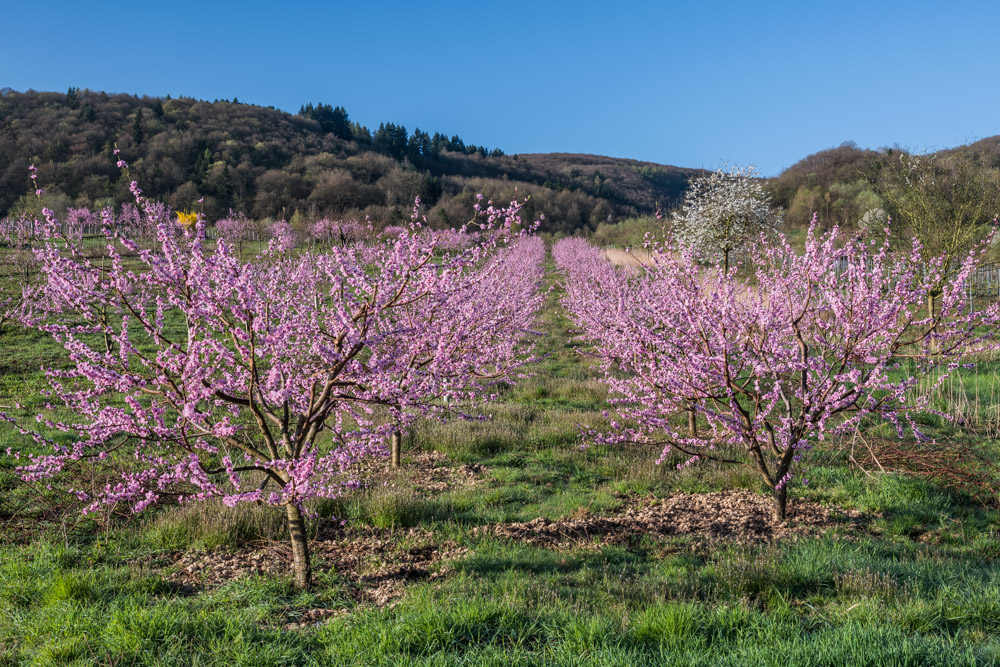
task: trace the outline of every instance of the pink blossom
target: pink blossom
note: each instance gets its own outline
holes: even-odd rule
[[[930,409],[926,398],[911,391],[921,377],[933,377],[936,384],[981,352],[996,350],[1000,305],[972,311],[966,297],[966,282],[990,244],[990,238],[948,273],[941,257],[927,256],[916,241],[907,254],[892,253],[888,239],[845,239],[838,229],[818,236],[814,224],[807,233],[804,252],[796,252],[784,238],[762,233],[751,250],[752,280],[742,278],[720,258],[715,266],[701,266],[692,250],[678,252],[668,238],[648,242],[651,259],[641,270],[615,267],[582,239],[560,240],[552,251],[567,280],[563,302],[592,353],[601,360],[615,411],[611,433],[589,435],[601,442],[639,442],[661,447],[661,462],[675,449],[688,457],[686,466],[699,459],[750,465],[774,492],[782,494],[792,479],[791,468],[802,461],[816,442],[856,429],[868,417],[884,418],[902,435],[905,428],[923,438],[912,411]],[[911,360],[913,373],[901,378],[896,370],[901,353]],[[695,416],[695,430],[679,426],[678,416]],[[940,289],[935,314],[928,313],[924,304]]]
[[[109,208],[100,214],[108,245],[97,259],[47,211],[34,252],[42,279],[31,308],[19,316],[23,324],[48,334],[66,351],[68,364],[46,371],[52,399],[66,419],[39,414],[40,427],[70,434],[69,444],[47,440],[36,430],[18,427],[51,452],[28,455],[17,468],[23,479],[46,480],[59,476],[66,465],[103,458],[113,451],[126,452],[136,463],[88,497],[88,511],[118,503],[139,512],[164,498],[181,494],[186,502],[216,497],[229,504],[251,501],[304,508],[311,499],[337,497],[362,485],[350,469],[360,458],[384,455],[386,438],[422,415],[471,417],[533,358],[532,323],[545,295],[540,288],[545,250],[541,239],[521,232],[520,205],[484,207],[477,216],[474,241],[442,255],[435,236],[424,235],[418,222],[384,243],[339,245],[317,254],[288,253],[291,228],[285,221],[273,224],[271,248],[255,261],[244,261],[228,243],[205,244],[205,221],[200,215],[193,229],[178,229],[164,208],[144,198],[133,181],[139,227],[154,229],[153,247],[139,249]]]

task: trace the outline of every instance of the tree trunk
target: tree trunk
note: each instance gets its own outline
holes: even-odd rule
[[[787,486],[783,485],[781,488],[774,491],[774,496],[773,519],[776,522],[784,522],[786,518]]]
[[[697,438],[697,419],[695,410],[693,407],[688,410],[688,420],[689,434],[691,438]]]
[[[101,323],[105,325],[105,330],[103,336],[105,348],[107,354],[111,354],[112,350],[112,340],[107,330],[107,311],[106,307],[102,307],[102,314]]]
[[[927,295],[927,303],[928,315],[931,319],[932,323],[936,312],[936,295],[933,291]],[[938,340],[931,338],[929,342],[929,346],[931,354],[937,354],[939,350]]]
[[[301,511],[296,505],[290,503],[286,505],[286,510],[293,560],[293,570],[296,587],[305,590],[311,586],[311,566],[304,520]]]
[[[392,432],[391,439],[391,455],[392,467],[396,468],[400,467],[401,441],[401,434],[398,430]]]

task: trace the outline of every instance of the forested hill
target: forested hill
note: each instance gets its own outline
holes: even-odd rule
[[[370,217],[381,223],[408,218],[415,197],[420,196],[432,224],[446,226],[467,220],[477,192],[501,201],[531,196],[525,215],[545,214],[549,231],[573,231],[675,205],[695,170],[600,156],[564,154],[505,155],[501,150],[466,144],[460,137],[429,133],[386,122],[374,131],[351,121],[345,109],[324,104],[303,106],[298,114],[238,102],[144,97],[71,89],[66,93],[0,91],[0,217],[35,207],[26,168],[34,163],[53,207],[106,205],[127,200],[131,195],[112,153],[116,144],[145,193],[180,209],[190,209],[202,197],[209,218],[221,217],[231,208],[258,217],[322,216]]]
[[[775,203],[786,210],[785,220],[790,227],[806,226],[815,212],[822,224],[854,225],[869,209],[884,208],[886,204],[876,191],[879,173],[905,150],[899,148],[861,149],[851,141],[839,146],[810,155],[784,170],[778,177],[770,180],[767,186]],[[995,136],[973,143],[929,154],[942,165],[955,160],[969,163],[1000,180],[1000,136]]]

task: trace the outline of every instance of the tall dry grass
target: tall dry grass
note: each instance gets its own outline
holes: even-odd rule
[[[623,266],[636,268],[651,265],[652,261],[650,254],[647,251],[639,249],[632,249],[626,250],[614,248],[608,248],[603,251],[605,256],[610,263],[616,266]]]

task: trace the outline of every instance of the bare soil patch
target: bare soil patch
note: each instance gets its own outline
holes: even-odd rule
[[[730,543],[753,544],[820,534],[834,529],[848,540],[867,533],[874,515],[828,507],[800,500],[790,499],[787,522],[772,522],[770,497],[743,490],[696,494],[677,493],[663,499],[627,497],[622,511],[610,516],[593,515],[584,510],[576,516],[555,520],[542,517],[523,523],[493,524],[472,529],[472,535],[487,535],[553,549],[589,547],[635,542],[645,536],[693,538],[696,544]],[[391,530],[362,526],[328,526],[310,544],[315,573],[333,572],[344,581],[349,596],[359,605],[390,606],[405,593],[406,586],[414,582],[439,579],[451,572],[451,561],[469,553],[469,549],[451,541],[438,541],[430,530],[419,527]],[[249,545],[239,550],[173,553],[158,562],[167,580],[179,588],[190,591],[214,587],[245,576],[289,576],[291,562],[288,545],[282,542]],[[472,483],[482,475],[480,470],[457,468],[441,471],[443,456],[431,451],[408,471],[424,478],[424,488],[433,489],[439,484]],[[284,627],[291,629],[317,624],[349,612],[345,609],[290,609]]]
[[[713,493],[691,494],[675,494],[662,500],[630,499],[621,514],[609,516],[584,515],[556,520],[541,518],[522,523],[496,524],[477,529],[478,533],[550,548],[587,545],[622,544],[647,536],[665,537],[684,536],[707,542],[721,541],[742,544],[766,543],[794,536],[814,535],[837,528],[849,536],[864,533],[873,516],[850,510],[833,509],[814,503],[790,499],[785,523],[771,521],[772,499],[746,490],[734,490]]]
[[[345,583],[350,596],[358,603],[379,606],[390,605],[402,595],[408,583],[442,577],[450,571],[449,561],[465,554],[469,550],[452,541],[438,542],[430,531],[420,528],[390,530],[356,525],[345,527],[327,523],[310,543],[314,572],[334,571]],[[155,565],[177,589],[193,592],[215,587],[246,576],[288,576],[291,570],[291,557],[288,545],[282,541],[251,544],[239,549],[176,552],[157,559]],[[400,487],[410,489],[416,496],[430,496],[459,487],[477,484],[486,476],[487,468],[476,464],[453,465],[445,454],[435,451],[405,451],[403,467],[391,469],[388,459],[367,459],[350,471],[371,486]],[[346,609],[289,610],[289,628],[311,625],[347,612]]]
[[[314,572],[333,571],[344,580],[350,595],[357,602],[382,606],[390,604],[402,595],[406,584],[415,581],[438,579],[451,571],[447,562],[468,552],[453,541],[435,542],[432,532],[419,528],[391,531],[365,527],[341,531],[338,536],[323,537],[310,542]],[[289,576],[291,564],[289,546],[283,543],[275,542],[249,546],[239,550],[196,552],[181,552],[170,555],[169,564],[161,569],[168,570],[165,579],[189,590],[215,587],[246,576]],[[311,610],[321,614],[338,610]]]

